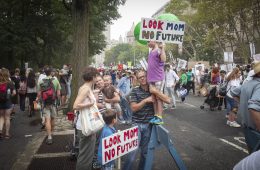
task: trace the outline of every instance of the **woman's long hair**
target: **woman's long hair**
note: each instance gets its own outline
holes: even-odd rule
[[[2,68],[0,72],[0,82],[1,84],[4,83],[10,82],[9,76],[10,78],[9,70],[4,68]]]
[[[36,86],[36,80],[34,71],[30,71],[28,75],[27,82],[28,87],[33,88]]]
[[[240,72],[239,68],[235,67],[232,71],[227,78],[227,81],[233,80],[237,78],[238,77],[236,77],[239,72]]]

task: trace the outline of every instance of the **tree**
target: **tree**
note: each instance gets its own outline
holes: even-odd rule
[[[121,43],[123,44],[119,44],[110,49],[111,50],[106,51],[104,64],[108,66],[110,66],[111,63],[116,64],[120,62],[121,63],[127,64],[128,61],[131,61],[133,64],[136,63],[143,58],[146,58],[148,55],[148,47],[137,43],[133,44]]]
[[[90,48],[90,35],[90,31],[96,28],[101,31],[104,31],[106,24],[110,23],[113,19],[117,19],[120,15],[119,15],[117,10],[118,6],[125,3],[125,0],[73,0],[72,3],[73,29],[73,50],[71,60],[73,71],[72,90],[72,94],[71,101],[75,100],[78,88],[82,83],[81,73],[84,67],[90,65],[91,58],[90,51],[89,46]],[[96,27],[90,27],[91,23]],[[72,108],[72,102],[70,104],[70,108]],[[95,41],[99,41],[96,38]],[[92,45],[95,46],[94,42]],[[97,36],[99,35],[95,34]]]
[[[247,62],[250,55],[249,50],[249,42],[254,42],[256,45],[260,43],[259,20],[259,16],[260,4],[259,0],[251,0],[247,1],[241,0],[219,0],[221,1],[207,0],[200,1],[188,0],[184,1],[178,0],[172,0],[166,10],[167,11],[175,14],[182,20],[186,22],[186,27],[183,46],[184,50],[184,54],[192,58],[201,59],[213,62],[220,61],[223,57],[223,52],[229,50],[236,51],[236,56],[244,60],[241,62]]]
[[[36,68],[46,64],[54,63],[56,67],[59,66],[61,61],[65,61],[70,57],[71,45],[72,41],[68,38],[71,33],[71,15],[63,6],[59,1],[53,1],[49,0],[45,1],[37,0],[32,1],[28,0],[18,1],[20,0],[13,0],[9,1],[5,0],[0,0],[1,5],[0,12],[1,19],[0,22],[0,49],[2,61],[1,60],[1,65],[9,68],[22,67],[25,62],[29,62],[29,66]]]

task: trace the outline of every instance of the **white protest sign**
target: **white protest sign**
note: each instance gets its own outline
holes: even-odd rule
[[[233,52],[224,52],[224,62],[232,63],[233,61]]]
[[[137,126],[118,132],[112,135],[102,139],[102,165],[103,165],[124,155],[138,148],[138,126]]]
[[[148,64],[145,58],[142,58],[142,60],[146,68],[147,71],[148,68]]]
[[[147,70],[146,66],[143,60],[141,60],[139,61],[142,67],[146,72]]]
[[[175,21],[173,22],[160,20],[149,18],[142,18],[141,21],[141,28],[139,38],[140,40],[151,41],[163,42],[168,43],[181,44],[183,43],[183,39],[185,26],[185,22],[181,21]]]
[[[260,61],[260,54],[255,54],[254,56],[253,54],[254,61]]]
[[[231,64],[227,64],[227,71],[230,72],[233,70],[233,65]]]
[[[205,67],[205,65],[203,64],[197,64],[193,67],[195,67],[195,73],[197,69],[198,70],[204,71]]]
[[[177,71],[180,71],[181,69],[185,69],[187,64],[187,61],[186,60],[178,59],[178,62]]]
[[[225,64],[221,65],[220,64],[220,69],[226,71],[227,73],[227,65],[223,65]]]

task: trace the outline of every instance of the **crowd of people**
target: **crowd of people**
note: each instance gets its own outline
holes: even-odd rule
[[[49,140],[45,142],[51,144],[52,142],[51,132],[54,128],[50,126],[55,124],[53,119],[56,113],[57,109],[64,107],[68,102],[71,92],[71,85],[72,71],[70,65],[64,65],[62,69],[58,70],[53,68],[49,66],[46,66],[36,73],[32,68],[25,69],[21,69],[17,68],[13,71],[5,68],[1,68],[0,73],[0,139],[11,139],[10,130],[10,120],[15,117],[16,105],[19,106],[20,112],[26,112],[29,117],[35,116],[35,111],[39,109],[42,119],[42,129],[46,128],[48,135]],[[28,108],[26,108],[26,101],[28,101]]]
[[[176,109],[176,94],[181,100],[181,102],[185,102],[186,96],[190,95],[208,97],[213,89],[216,89],[213,95],[219,99],[217,106],[226,108],[227,126],[239,128],[243,126],[245,133],[245,138],[250,153],[257,150],[257,146],[260,138],[260,118],[259,114],[260,110],[260,88],[259,84],[260,70],[260,62],[256,62],[246,66],[241,67],[238,65],[229,72],[222,70],[217,66],[207,68],[199,67],[192,69],[183,68],[176,70],[175,65],[170,63],[165,63],[166,58],[163,45],[159,43],[149,42],[149,46],[151,51],[148,57],[148,69],[130,69],[117,71],[111,69],[100,72],[95,67],[87,67],[83,70],[82,77],[85,83],[78,89],[78,94],[73,105],[73,110],[78,111],[96,105],[102,115],[106,125],[100,132],[86,136],[81,133],[82,123],[79,116],[77,117],[76,128],[79,134],[79,154],[77,160],[77,170],[90,169],[95,164],[101,165],[101,146],[100,142],[102,138],[112,135],[116,132],[115,123],[128,124],[139,127],[139,140],[141,155],[139,169],[143,169],[146,161],[147,149],[151,134],[152,126],[163,124],[163,109]],[[53,144],[52,136],[54,125],[54,119],[58,108],[65,106],[69,101],[71,94],[72,69],[70,65],[64,65],[62,69],[58,70],[48,66],[44,67],[39,73],[35,73],[33,69],[22,70],[16,69],[12,72],[4,68],[0,69],[0,138],[10,139],[10,123],[11,115],[14,115],[14,105],[19,103],[19,107],[22,112],[26,110],[25,105],[26,97],[29,101],[28,116],[30,117],[35,115],[35,103],[41,104],[42,122],[47,132],[46,144]],[[134,151],[128,154],[123,169],[132,169],[133,163],[138,151]],[[115,165],[114,161],[102,166],[103,169],[113,169]],[[242,116],[242,120],[239,124],[237,120],[237,112]]]

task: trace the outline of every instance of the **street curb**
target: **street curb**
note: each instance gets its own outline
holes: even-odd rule
[[[38,132],[40,133],[36,133],[32,140],[29,142],[25,148],[24,152],[20,154],[13,165],[11,169],[14,170],[26,170],[28,167],[31,161],[39,148],[43,141],[46,136],[45,132]]]

